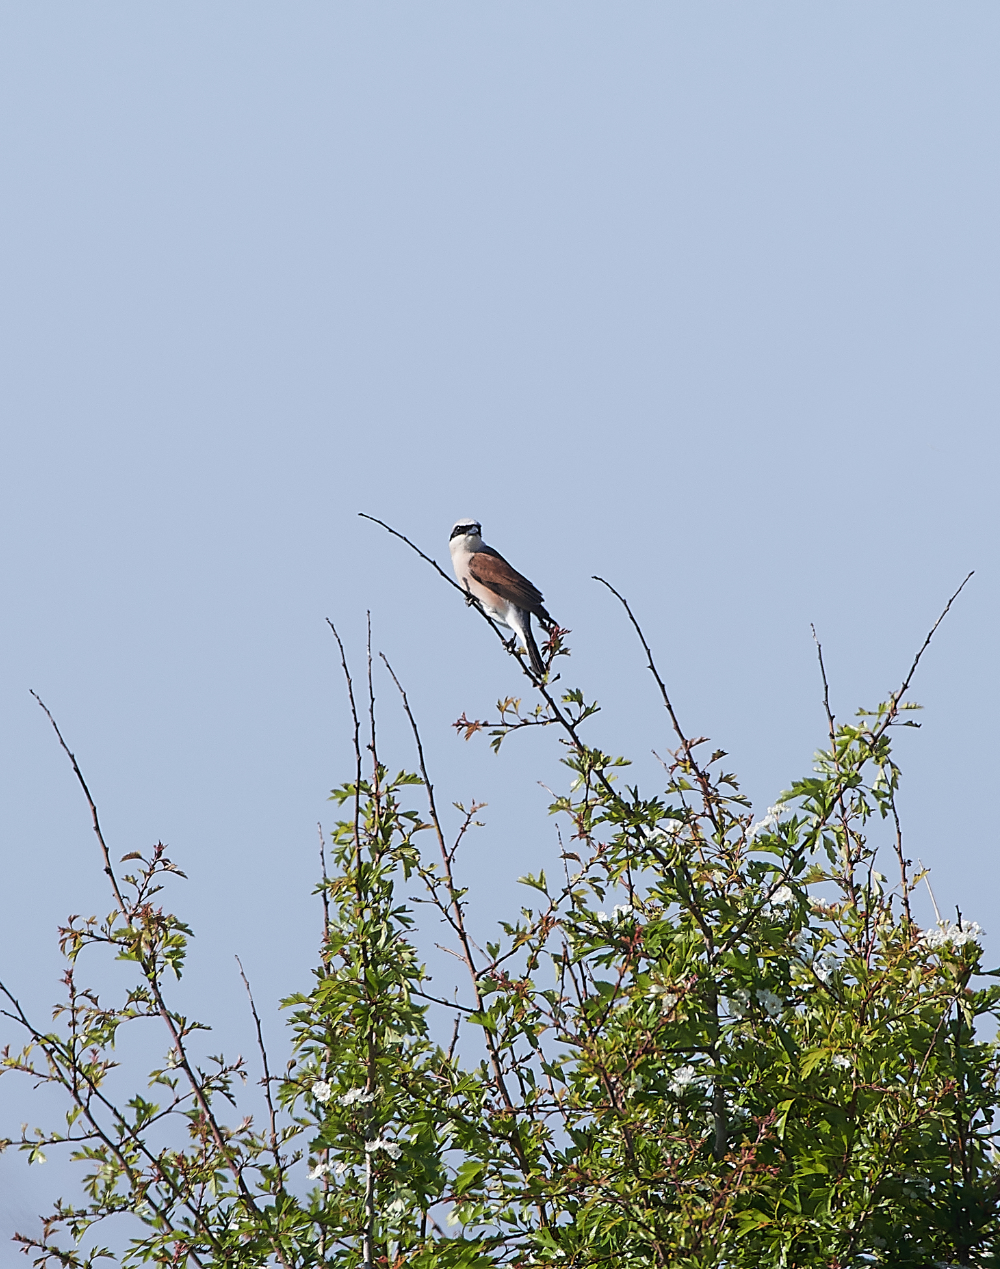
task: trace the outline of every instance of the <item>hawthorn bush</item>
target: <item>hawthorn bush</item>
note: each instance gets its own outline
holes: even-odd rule
[[[35,1263],[239,1266],[563,1266],[910,1266],[998,1264],[1000,1173],[993,1156],[999,1061],[993,1035],[1000,987],[983,988],[978,925],[943,921],[922,931],[910,915],[914,877],[902,848],[892,736],[915,707],[904,699],[921,653],[891,699],[830,730],[811,773],[796,781],[756,820],[721,752],[683,733],[639,626],[622,596],[677,737],[658,790],[628,784],[627,762],[591,743],[595,703],[555,682],[568,631],[555,630],[545,648],[547,675],[531,679],[532,704],[508,697],[493,720],[459,720],[467,738],[485,735],[497,751],[513,731],[542,726],[559,738],[568,781],[549,808],[561,823],[563,874],[521,877],[531,899],[480,952],[460,874],[462,842],[481,807],[462,808],[458,835],[446,836],[409,700],[396,682],[415,742],[415,771],[393,771],[376,749],[373,694],[360,703],[341,647],[357,759],[352,777],[332,794],[341,810],[319,885],[326,929],[312,983],[283,1002],[294,1045],[287,1069],[273,1074],[261,1040],[266,1116],[239,1116],[243,1063],[195,1057],[197,1025],[171,1002],[191,931],[159,905],[163,882],[179,873],[161,846],[113,864],[89,789],[61,735],[91,812],[114,904],[106,918],[71,919],[60,934],[68,966],[55,1031],[38,1027],[4,985],[5,1014],[27,1032],[24,1049],[3,1054],[3,1069],[61,1088],[68,1102],[64,1127],[26,1130],[17,1145],[31,1161],[52,1146],[66,1146],[85,1168],[86,1203],[57,1203],[39,1237],[17,1236]],[[468,983],[464,1000],[439,997],[414,942],[413,886],[446,923]],[[118,1031],[149,1016],[165,1026],[166,1056],[123,1103],[106,1090]],[[113,1005],[78,981],[81,956],[93,950],[134,964],[134,985]],[[105,1222],[124,1223],[114,1251],[101,1243]],[[891,863],[876,859],[877,838],[886,838]]]

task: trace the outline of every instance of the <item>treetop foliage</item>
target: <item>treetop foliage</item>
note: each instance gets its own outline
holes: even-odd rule
[[[72,917],[60,933],[68,968],[53,1030],[36,1025],[4,984],[5,1014],[27,1033],[23,1049],[4,1052],[2,1069],[63,1090],[68,1107],[63,1127],[25,1130],[18,1144],[30,1162],[63,1145],[85,1166],[85,1203],[58,1202],[38,1236],[17,1236],[36,1263],[303,1267],[618,1266],[912,1266],[997,1264],[1000,1176],[994,1155],[999,1060],[991,1035],[1000,988],[983,985],[979,927],[960,918],[922,931],[910,915],[915,876],[904,851],[892,730],[913,723],[905,694],[929,636],[902,686],[887,701],[830,728],[814,766],[757,819],[720,750],[682,732],[646,641],[622,596],[677,737],[655,791],[629,784],[628,762],[590,742],[596,705],[579,690],[557,686],[567,631],[551,632],[542,679],[522,663],[534,701],[507,697],[492,720],[458,720],[466,739],[484,733],[497,751],[524,727],[545,727],[559,739],[568,780],[550,804],[562,841],[559,875],[525,875],[526,903],[481,948],[462,872],[462,845],[482,807],[459,805],[458,833],[447,835],[408,698],[386,662],[414,736],[416,770],[395,773],[377,750],[370,648],[366,701],[360,701],[338,636],[354,731],[355,771],[332,795],[341,816],[329,836],[319,885],[325,932],[312,982],[283,1001],[294,1047],[286,1070],[273,1074],[261,1040],[264,1120],[239,1113],[244,1063],[199,1056],[198,1026],[171,1003],[191,931],[160,905],[165,881],[180,874],[161,847],[123,857],[131,870],[118,876],[82,773],[64,743],[89,805],[115,907],[104,919]],[[166,1057],[123,1103],[108,1092],[120,1029],[153,1016],[166,1028]],[[445,924],[467,985],[454,1001],[439,995],[416,946],[413,888]],[[81,959],[95,951],[134,964],[135,984],[113,1005],[79,981]],[[128,1241],[102,1246],[102,1228],[117,1220]]]

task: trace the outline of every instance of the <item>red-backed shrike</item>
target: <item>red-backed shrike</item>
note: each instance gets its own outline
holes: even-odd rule
[[[451,532],[449,545],[455,572],[461,587],[478,601],[490,616],[513,631],[520,640],[528,654],[533,669],[538,676],[544,676],[545,668],[531,630],[531,614],[535,615],[547,629],[555,624],[543,605],[543,595],[534,585],[519,573],[495,550],[483,543],[480,523],[473,519],[462,519],[455,524]]]

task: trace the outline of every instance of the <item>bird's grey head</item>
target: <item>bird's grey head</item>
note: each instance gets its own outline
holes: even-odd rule
[[[455,539],[465,535],[481,537],[481,526],[479,522],[472,518],[465,518],[457,521],[451,531],[450,540],[454,541]]]

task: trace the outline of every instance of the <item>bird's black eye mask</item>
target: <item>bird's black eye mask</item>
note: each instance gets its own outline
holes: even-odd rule
[[[481,526],[478,524],[462,525],[456,526],[451,533],[450,538],[468,534],[474,534],[479,535],[481,532]]]

